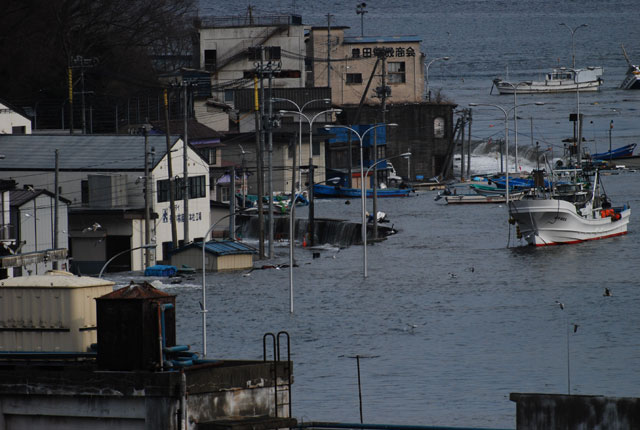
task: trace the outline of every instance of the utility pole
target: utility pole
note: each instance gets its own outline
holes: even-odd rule
[[[331,89],[331,42],[330,38],[331,30],[331,20],[332,14],[328,13],[326,16],[328,21],[327,32],[327,87]]]
[[[235,241],[236,238],[235,233],[235,226],[236,198],[235,194],[236,186],[236,170],[235,165],[231,167],[230,180],[230,188],[229,207],[230,211],[229,222],[229,236],[230,240]]]
[[[378,236],[378,224],[377,215],[378,211],[377,184],[378,181],[377,162],[378,153],[377,148],[377,137],[378,131],[376,128],[373,132],[374,141],[372,162],[374,163],[373,168],[373,206],[372,210],[373,214],[373,236],[376,240]],[[378,51],[378,58],[381,59],[382,63],[381,88],[377,95],[381,98],[381,123],[386,125],[386,100],[388,95],[388,91],[386,83],[386,72],[387,74],[386,62],[387,50],[383,48]],[[383,129],[386,134],[386,126]]]
[[[169,194],[170,202],[170,217],[172,237],[172,248],[177,249],[178,247],[177,232],[175,206],[175,179],[173,175],[172,164],[170,128],[169,117],[169,107],[167,89],[163,89],[164,108],[164,112],[166,135],[166,148],[168,167]]]
[[[59,150],[55,148],[55,174],[54,185],[55,189],[54,220],[53,243],[53,248],[58,249],[59,242],[58,238],[59,228],[58,222],[59,224]],[[57,271],[58,268],[58,264],[57,260],[52,262],[52,268]]]
[[[183,88],[184,110],[183,157],[183,204],[184,208],[183,215],[183,244],[186,246],[189,242],[189,197],[190,189],[189,185],[188,168],[188,100],[189,100],[187,88],[188,84],[183,81],[182,84]]]
[[[73,64],[72,68],[79,68],[81,72],[81,93],[82,115],[82,130],[83,134],[87,134],[86,117],[85,98],[85,94],[92,94],[92,91],[88,92],[85,91],[85,68],[94,67],[98,62],[97,58],[85,58],[81,55],[77,55],[73,60]]]
[[[469,125],[468,134],[467,157],[467,173],[469,177],[470,180],[471,178],[471,173],[470,175],[471,167],[471,138],[472,116],[472,110],[470,107],[467,111],[468,121]]]
[[[257,197],[259,233],[258,231],[259,247],[259,259],[264,259],[265,255],[264,248],[264,225],[263,202],[262,200],[264,192],[263,183],[263,173],[262,169],[263,165],[262,154],[262,131],[261,116],[262,112],[260,108],[261,105],[258,90],[258,73],[261,77],[259,70],[257,75],[254,78],[254,98],[255,120],[256,142],[256,161],[257,165],[256,169],[257,175],[258,199]]]
[[[73,105],[73,70],[71,66],[69,66],[68,69],[68,93],[70,108],[70,134],[72,135],[74,134]]]
[[[465,171],[464,148],[465,139],[466,117],[466,109],[463,109],[461,117],[462,118],[461,133],[460,147],[461,151],[460,164],[460,176],[461,180],[464,180],[465,175]]]
[[[149,244],[151,242],[150,221],[150,195],[149,160],[149,150],[148,131],[145,125],[142,129],[144,136],[144,190],[145,212],[145,244]],[[151,266],[151,252],[149,248],[145,248],[145,268]]]
[[[268,73],[269,99],[269,103],[268,114],[269,118],[267,122],[268,126],[268,181],[269,203],[269,257],[271,260],[274,256],[274,228],[273,205],[273,130],[274,122],[273,113],[272,90],[273,70],[270,69],[271,62],[269,62]]]

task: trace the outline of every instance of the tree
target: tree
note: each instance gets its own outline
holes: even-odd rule
[[[67,98],[67,68],[73,66],[75,57],[96,58],[99,65],[86,72],[92,91],[117,97],[140,89],[159,86],[155,74],[152,59],[154,53],[166,51],[165,47],[191,50],[191,19],[196,15],[195,0],[4,0],[3,12],[0,16],[0,54],[6,61],[0,71],[0,97],[19,103],[29,103],[44,98]]]

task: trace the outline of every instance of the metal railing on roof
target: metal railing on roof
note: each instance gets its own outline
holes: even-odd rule
[[[237,16],[215,17],[212,16],[200,17],[198,28],[217,28],[234,27],[257,26],[299,25],[302,25],[302,19],[301,15],[265,15],[261,16]]]

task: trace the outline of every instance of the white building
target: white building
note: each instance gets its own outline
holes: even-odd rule
[[[151,263],[168,259],[168,253],[172,247],[172,231],[170,219],[169,174],[165,135],[149,135],[148,140],[148,152],[150,215],[150,238],[145,238],[145,145],[143,136],[120,135],[114,136],[83,135],[65,136],[14,136],[0,136],[0,146],[5,156],[0,162],[0,179],[14,179],[20,187],[28,186],[38,189],[55,189],[55,150],[59,153],[58,182],[60,195],[69,200],[69,248],[73,259],[71,267],[83,274],[97,274],[106,261],[120,252],[125,253],[113,261],[107,270],[142,270],[145,265],[145,251],[137,248],[150,242],[157,244]],[[188,174],[190,188],[189,209],[189,242],[202,238],[209,227],[209,165],[191,146],[187,146]],[[184,244],[183,161],[183,144],[181,138],[173,136],[171,142],[172,173],[176,200],[177,241]]]
[[[0,134],[31,134],[32,130],[32,123],[30,118],[22,110],[15,107],[5,101],[0,99]]]

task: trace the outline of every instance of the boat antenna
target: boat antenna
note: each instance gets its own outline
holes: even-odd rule
[[[621,44],[622,49],[623,53],[624,56],[626,60],[630,67],[633,67],[633,65],[625,49],[623,44]]]

